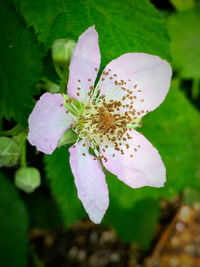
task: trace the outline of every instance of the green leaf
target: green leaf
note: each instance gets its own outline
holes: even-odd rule
[[[140,200],[135,202],[130,208],[122,208],[119,201],[115,197],[113,199],[112,188],[110,188],[110,206],[105,216],[104,223],[107,223],[116,229],[116,230],[122,239],[127,242],[136,242],[144,248],[148,248],[154,232],[156,223],[157,223],[160,214],[159,209],[159,201],[152,199],[144,198]],[[134,195],[134,191],[132,191],[132,195]],[[114,184],[111,183],[110,187]],[[121,190],[119,187],[119,193]]]
[[[100,47],[102,54],[102,60],[103,66],[111,60],[127,52],[145,52],[158,55],[164,58],[168,58],[168,39],[164,21],[161,18],[157,10],[146,0],[128,0],[125,5],[123,0],[116,1],[98,0],[95,1],[91,0],[76,1],[68,0],[52,0],[50,5],[48,0],[41,1],[39,0],[13,0],[25,18],[29,26],[33,26],[37,34],[40,41],[44,43],[46,50],[50,47],[56,39],[63,38],[68,38],[76,40],[89,26],[95,25],[100,37]]]
[[[26,210],[24,204],[21,200],[17,191],[14,185],[0,172],[0,238],[0,266],[7,267],[25,267],[27,259],[26,252],[27,254],[28,232],[28,219]]]
[[[166,166],[167,174],[167,182],[163,189],[156,189],[152,191],[154,196],[156,196],[171,197],[181,191],[186,187],[200,188],[200,138],[199,140],[200,132],[200,115],[179,89],[179,80],[174,80],[169,93],[165,101],[158,109],[151,113],[143,120],[144,124],[143,131],[144,135],[156,146],[160,153]]]
[[[1,63],[0,72],[0,117],[4,116],[7,119],[13,118],[19,122],[25,123],[30,112],[34,104],[31,97],[35,94],[36,82],[40,77],[41,73],[41,62],[42,54],[41,49],[38,45],[33,33],[25,27],[24,23],[9,2],[1,1],[0,6],[1,13],[0,20],[1,43],[0,44],[0,59]]]
[[[168,23],[169,34],[171,38],[171,53],[175,66],[180,73],[181,77],[186,79],[195,78],[199,78],[200,76],[200,26],[199,28],[200,22],[200,13],[197,9],[175,14],[170,17]]]
[[[27,194],[23,197],[25,197],[25,202],[29,216],[30,224],[31,227],[36,227],[44,229],[51,229],[59,226],[61,222],[61,221],[59,213],[58,208],[55,201],[48,195],[44,194],[44,192],[42,191],[37,190],[31,194]]]
[[[58,202],[62,217],[66,225],[68,226],[84,216],[85,214],[84,209],[77,195],[77,191],[74,182],[74,178],[71,172],[69,161],[69,155],[68,148],[64,147],[56,150],[51,156],[45,154],[45,167],[46,173],[50,183],[50,187],[53,194],[57,201]]]
[[[195,4],[194,0],[170,0],[170,1],[177,10],[180,11],[188,10],[189,9],[194,8]]]
[[[194,189],[189,188],[185,188],[187,189],[185,190],[183,196],[183,200],[184,204],[188,205],[192,205],[196,202],[200,203],[200,193],[199,189],[198,191]]]

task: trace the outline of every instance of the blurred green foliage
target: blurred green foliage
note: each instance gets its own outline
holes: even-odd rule
[[[28,116],[32,109],[35,101],[34,97],[46,90],[45,81],[51,83],[50,79],[56,82],[57,77],[53,70],[53,64],[50,56],[52,43],[59,38],[69,38],[76,41],[81,33],[94,24],[99,34],[99,42],[102,56],[101,69],[111,60],[127,52],[144,52],[157,55],[171,62],[174,68],[175,74],[170,91],[166,99],[160,107],[146,116],[142,130],[144,134],[160,152],[167,169],[167,182],[163,188],[154,188],[146,187],[138,189],[131,189],[120,181],[113,175],[106,171],[106,177],[109,188],[110,205],[102,223],[112,225],[123,239],[130,242],[135,241],[145,248],[150,244],[154,229],[160,215],[159,206],[160,197],[170,199],[186,189],[185,198],[188,203],[193,194],[198,199],[200,184],[200,117],[198,109],[192,105],[190,100],[182,90],[182,85],[185,79],[190,80],[196,90],[195,96],[199,97],[200,59],[200,13],[193,0],[170,0],[177,11],[168,10],[166,19],[148,0],[135,0],[125,1],[87,0],[80,1],[64,0],[11,0],[7,1],[3,0],[0,4],[1,15],[0,20],[1,41],[0,48],[1,65],[0,72],[0,130],[7,130],[8,126],[14,126],[19,122],[26,126]],[[70,168],[68,146],[57,149],[52,155],[45,155],[43,166],[40,159],[32,162],[33,152],[28,146],[28,163],[35,167],[40,169],[43,187],[40,191],[36,191],[32,196],[22,196],[28,209],[31,227],[49,228],[61,223],[67,227],[80,219],[88,218],[78,197],[73,176]],[[20,198],[14,185],[14,179],[1,174],[0,179],[0,266],[25,266],[26,261],[28,219],[24,203]],[[51,193],[57,204],[56,209],[54,199],[42,193],[44,188],[50,188]],[[26,135],[26,129],[20,126],[22,131]],[[8,253],[12,253],[12,257],[8,257]],[[0,151],[1,156],[5,148]]]
[[[36,87],[36,83],[41,76],[42,61],[41,60],[43,55],[40,47],[32,31],[27,28],[20,16],[9,2],[4,0],[0,2],[1,17],[0,18],[1,32],[0,55],[1,66],[0,73],[0,118],[4,117],[8,119],[14,118],[18,122],[22,122],[23,124],[27,124],[27,119],[34,105],[33,98],[32,100],[33,95],[37,94]]]
[[[193,78],[200,78],[200,19],[200,12],[197,10],[191,10],[183,12],[174,14],[170,16],[168,24],[169,34],[171,38],[171,46],[170,44],[172,59],[173,57],[174,64],[182,78],[190,79]]]
[[[27,255],[28,233],[28,219],[27,212],[25,206],[18,193],[16,188],[3,173],[0,172],[0,238],[0,265],[5,267],[9,266],[24,267],[26,266]]]

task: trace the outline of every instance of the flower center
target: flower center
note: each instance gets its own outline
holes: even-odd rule
[[[128,145],[127,141],[131,138],[128,132],[130,130],[130,127],[137,124],[136,119],[134,121],[135,111],[134,109],[124,111],[125,106],[120,101],[116,101],[112,100],[107,101],[101,96],[98,100],[91,103],[90,102],[86,104],[84,111],[82,115],[77,118],[77,123],[73,129],[76,131],[80,138],[85,139],[89,142],[90,147],[96,151],[95,153],[98,154],[98,148],[103,145],[106,147],[111,146],[115,148],[115,150],[120,151],[123,155],[123,150],[120,149],[120,146],[125,145],[128,149]]]
[[[132,139],[129,133],[132,128],[141,127],[142,123],[140,119],[148,111],[141,110],[141,112],[134,110],[134,101],[145,101],[136,95],[142,91],[137,89],[137,84],[132,85],[130,78],[127,83],[122,80],[117,81],[117,75],[111,76],[111,72],[110,68],[107,72],[103,71],[103,75],[113,81],[114,87],[108,91],[103,83],[105,82],[105,78],[103,77],[96,87],[90,86],[90,91],[88,94],[88,98],[85,104],[81,103],[83,110],[77,109],[77,104],[69,103],[72,105],[73,113],[76,117],[76,121],[75,126],[72,125],[73,130],[77,133],[80,139],[85,139],[84,145],[88,144],[94,151],[98,158],[100,155],[99,148],[105,152],[105,148],[111,147],[124,154],[123,148],[129,149],[129,139]],[[78,87],[77,90],[77,96],[81,95],[78,91],[82,88]],[[81,87],[81,80],[77,80],[80,84]],[[133,151],[138,151],[136,147]],[[134,155],[130,154],[131,158]],[[71,112],[71,105],[69,111]],[[104,92],[107,96],[103,95]],[[91,82],[91,79],[87,80]]]

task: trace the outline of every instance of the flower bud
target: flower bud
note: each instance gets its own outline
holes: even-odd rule
[[[60,86],[57,84],[47,79],[45,79],[45,84],[44,82],[43,88],[47,91],[53,93],[58,93],[60,90]]]
[[[16,164],[20,154],[20,150],[18,144],[11,139],[12,138],[4,137],[0,137],[0,167],[6,166],[4,167],[10,167]]]
[[[76,42],[72,41],[74,40],[64,39],[59,39],[55,40],[52,46],[52,56],[54,63],[63,67],[69,65],[72,53],[74,48],[75,48]]]
[[[15,174],[15,185],[20,189],[26,192],[26,193],[30,193],[34,191],[36,188],[40,186],[41,182],[40,174],[38,170],[36,168],[30,167],[23,167],[25,168],[20,168]]]

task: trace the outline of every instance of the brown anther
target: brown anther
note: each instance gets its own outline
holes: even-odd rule
[[[144,99],[139,100],[142,102],[144,102]]]
[[[132,87],[136,88],[137,86],[137,84],[136,84]]]
[[[81,82],[79,78],[78,82]]]
[[[78,94],[77,92],[77,96],[80,96],[79,92]]]
[[[134,151],[137,152],[137,150],[138,149],[134,148]]]
[[[91,79],[88,79],[88,81],[91,81]]]
[[[64,104],[60,104],[60,107],[64,106],[62,105]]]
[[[84,143],[81,145],[85,147],[87,145]]]
[[[98,71],[98,68],[93,69],[96,71]]]

